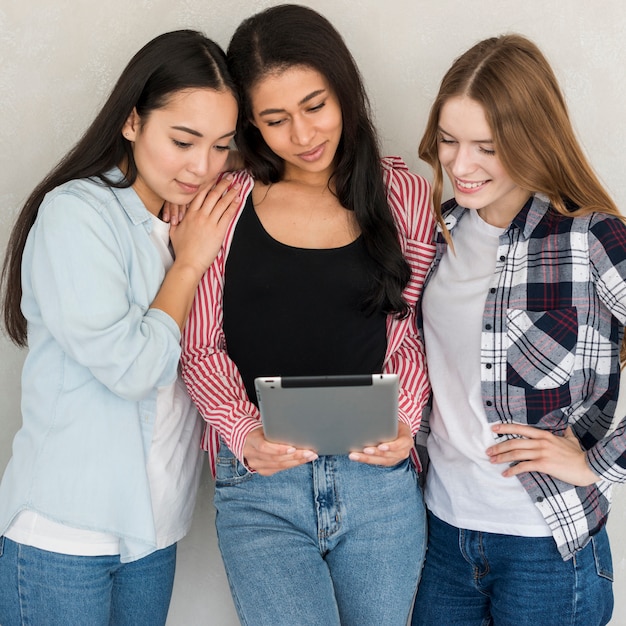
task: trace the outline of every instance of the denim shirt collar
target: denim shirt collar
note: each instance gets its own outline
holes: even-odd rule
[[[149,233],[152,228],[152,223],[149,212],[141,200],[132,186],[130,187],[109,187],[111,191],[118,201],[121,207],[126,214],[133,225],[145,223]],[[125,179],[124,175],[118,167],[114,167],[104,173],[104,176],[113,183],[120,183]]]

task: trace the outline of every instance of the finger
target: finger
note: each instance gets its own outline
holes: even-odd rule
[[[229,188],[233,183],[233,175],[228,175],[213,185],[201,188],[188,206],[187,211],[197,211],[203,208],[208,199],[212,207],[217,201]]]
[[[504,470],[501,475],[507,478],[516,476],[523,473],[534,472],[538,472],[542,471],[539,465],[532,461],[524,461],[511,466]]]
[[[278,465],[274,464],[260,464],[259,466],[255,466],[251,464],[248,465],[258,473],[264,476],[270,476],[282,471],[295,467],[306,464],[308,461],[294,459],[290,462]]]
[[[227,219],[236,210],[239,205],[241,200],[240,191],[240,184],[236,183],[228,189],[218,198],[209,193],[206,198],[202,206],[204,212],[218,223],[223,219]]]
[[[164,222],[170,222],[171,213],[170,212],[170,204],[169,202],[165,202],[162,208],[161,213],[161,220]]]
[[[370,465],[389,466],[395,465],[407,458],[408,454],[405,456],[399,455],[387,456],[379,455],[372,455],[354,452],[349,454],[350,460]]]
[[[365,448],[361,451],[354,451],[349,454],[349,458],[352,460],[372,464],[394,464],[408,457],[412,446],[388,451],[382,451],[377,448]]]
[[[536,440],[525,438],[517,438],[500,442],[489,447],[487,450],[488,455],[500,454],[506,452],[517,449],[529,449],[542,444]]]
[[[541,451],[531,450],[514,450],[504,453],[502,453],[491,456],[489,460],[492,464],[513,463],[518,463],[524,461],[538,460],[546,457]]]
[[[528,438],[535,439],[545,438],[552,435],[552,433],[543,429],[532,426],[514,423],[500,423],[492,425],[492,431],[500,435],[517,435]]]
[[[182,219],[184,212],[181,205],[168,205],[168,213],[171,225],[174,226],[178,225]]]
[[[306,451],[299,451],[291,455],[287,455],[275,456],[276,455],[267,456],[261,455],[257,457],[247,458],[247,462],[250,467],[259,473],[266,475],[272,474],[280,471],[308,463],[318,458],[317,454],[308,450]]]
[[[179,205],[178,210],[178,223],[184,219],[185,214],[188,209],[189,205]]]

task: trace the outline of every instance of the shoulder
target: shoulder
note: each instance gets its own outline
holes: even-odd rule
[[[46,237],[53,237],[61,241],[69,241],[78,246],[81,239],[96,241],[116,241],[118,246],[123,241],[130,245],[135,241],[135,233],[140,227],[143,232],[145,223],[149,221],[149,214],[132,188],[114,188],[98,180],[90,179],[79,179],[70,181],[54,189],[46,195],[39,209],[34,228],[39,232],[44,232]]]
[[[229,175],[233,177],[233,182],[241,185],[244,193],[249,192],[254,185],[254,179],[249,170],[242,169],[229,172],[225,172],[222,176],[229,176]]]
[[[597,212],[591,214],[589,217],[589,230],[599,233],[602,232],[607,232],[612,234],[616,234],[620,237],[624,237],[624,233],[626,233],[626,218],[610,214]]]
[[[385,182],[388,188],[391,187],[401,192],[414,193],[428,197],[430,190],[430,184],[425,178],[411,171],[401,157],[393,156],[388,156],[381,159],[381,165]]]
[[[57,187],[47,194],[46,200],[52,200],[59,197],[73,197],[87,204],[98,206],[110,200],[112,196],[112,188],[103,182],[93,178],[86,179],[77,179],[71,180]]]
[[[101,219],[109,214],[111,205],[118,203],[111,187],[93,179],[78,179],[69,181],[55,188],[44,197],[38,212],[38,219],[47,218],[62,219],[63,221],[79,219],[80,221],[92,219]]]
[[[434,226],[434,216],[431,207],[431,188],[429,182],[423,177],[411,171],[403,160],[398,157],[385,157],[381,161],[384,182],[387,190],[387,196],[390,208],[401,233],[411,239],[431,242]]]
[[[592,259],[598,255],[607,256],[615,264],[623,263],[626,259],[626,224],[623,218],[614,215],[603,213],[594,213],[590,216],[588,229],[589,245],[590,254]]]

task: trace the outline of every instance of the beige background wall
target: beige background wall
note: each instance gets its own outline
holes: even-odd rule
[[[517,31],[534,39],[549,57],[566,93],[575,125],[596,169],[619,204],[626,209],[626,182],[623,152],[626,142],[626,83],[623,70],[626,63],[626,4],[621,0],[368,0],[311,0],[304,3],[326,14],[344,35],[364,75],[386,153],[402,155],[414,169],[428,176],[428,169],[419,163],[415,153],[430,103],[442,75],[456,55],[484,36]],[[17,210],[30,190],[84,130],[130,56],[152,37],[165,31],[185,27],[200,29],[224,46],[241,18],[277,2],[256,0],[25,0],[0,0],[0,251],[4,250],[9,230]],[[213,521],[211,480],[205,477],[192,533],[181,543],[170,625],[217,624],[227,626],[237,623],[216,546]],[[0,471],[10,456],[11,440],[20,423],[19,403],[20,371],[23,355],[0,335]],[[626,489],[618,486],[610,525],[616,573],[616,609],[612,626],[626,626]]]

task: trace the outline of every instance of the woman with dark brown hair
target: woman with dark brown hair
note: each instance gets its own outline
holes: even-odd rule
[[[239,88],[241,105],[236,142],[249,170],[236,175],[246,199],[227,234],[225,247],[201,282],[184,336],[183,371],[190,392],[208,424],[204,441],[216,471],[216,521],[219,545],[241,623],[257,626],[299,624],[405,626],[419,576],[425,540],[424,511],[413,458],[414,438],[429,391],[415,320],[415,304],[434,251],[428,183],[395,158],[381,159],[359,72],[340,35],[325,18],[305,6],[281,5],[254,15],[239,26],[228,47],[229,68]],[[318,455],[316,451],[268,440],[260,421],[253,378],[263,376],[368,375],[385,372],[399,375],[397,437],[346,454]]]

